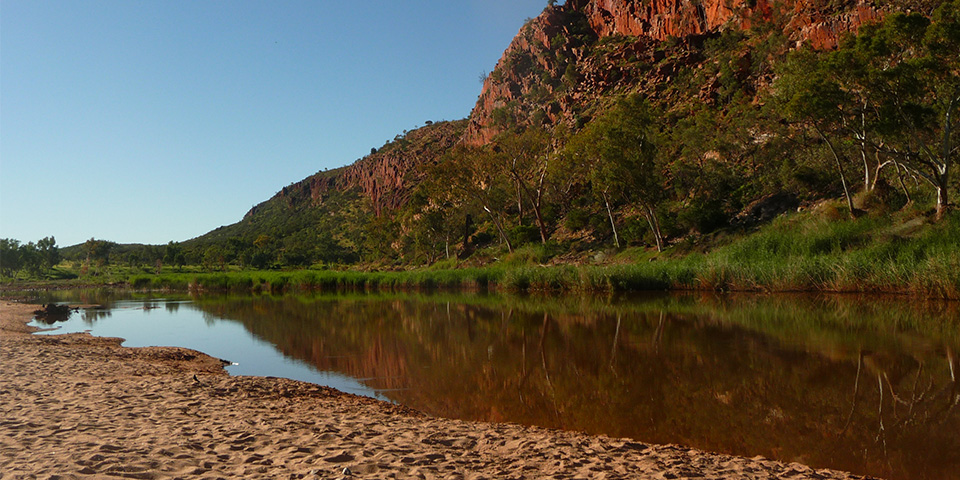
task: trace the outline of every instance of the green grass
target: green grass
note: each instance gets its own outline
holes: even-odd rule
[[[472,269],[416,270],[401,272],[368,272],[349,270],[248,271],[217,273],[165,273],[158,275],[139,274],[130,277],[127,282],[131,287],[141,290],[158,290],[223,291],[266,293],[279,293],[293,291],[359,291],[425,289],[481,289],[498,283],[503,275],[499,268]]]
[[[755,233],[707,255],[698,277],[702,287],[731,290],[807,291],[917,293],[925,296],[960,298],[960,215],[955,214],[939,223],[913,229],[909,225],[917,223],[915,218],[868,217],[855,220],[828,221],[813,215],[799,215],[784,217]]]
[[[816,211],[780,217],[757,231],[735,238],[725,236],[726,244],[712,249],[709,253],[686,253],[668,250],[661,254],[634,248],[610,256],[606,265],[542,265],[559,252],[558,245],[527,245],[486,266],[465,268],[453,259],[426,268],[404,271],[316,270],[199,272],[166,270],[160,274],[121,267],[97,275],[56,281],[60,284],[108,284],[125,283],[138,290],[159,290],[276,293],[299,291],[378,291],[430,289],[470,290],[499,289],[521,292],[611,292],[665,290],[751,291],[787,292],[802,291],[904,293],[923,297],[960,299],[960,211],[938,223],[930,223],[925,217],[914,212],[865,217],[854,220],[837,220]]]

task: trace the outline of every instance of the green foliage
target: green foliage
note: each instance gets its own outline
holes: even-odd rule
[[[751,27],[658,42],[643,38],[612,35],[598,39],[583,14],[562,7],[548,12],[564,28],[539,31],[544,22],[530,20],[521,32],[524,48],[510,51],[489,77],[508,97],[481,99],[482,104],[495,106],[481,129],[486,145],[460,140],[468,122],[438,122],[398,135],[350,167],[321,172],[283,188],[273,198],[252,208],[243,220],[187,242],[158,245],[119,245],[95,239],[61,252],[86,280],[104,281],[128,274],[135,285],[269,291],[303,288],[406,288],[495,284],[521,290],[676,288],[739,289],[902,289],[954,295],[956,247],[939,234],[919,235],[892,233],[907,215],[930,231],[954,232],[954,220],[928,227],[924,216],[934,205],[938,216],[949,219],[950,198],[957,194],[955,119],[960,115],[959,0],[924,4],[926,15],[891,12],[881,24],[865,25],[833,51],[794,48],[779,17],[751,19]],[[55,263],[47,247],[7,240],[0,244],[0,276],[33,275]],[[740,221],[766,197],[783,194],[818,209],[765,227]],[[849,221],[836,199],[842,192],[867,215]],[[565,268],[539,267],[550,262],[602,263],[611,258],[626,265]],[[389,172],[400,187],[390,191],[373,172]],[[425,266],[428,272],[351,272],[343,270],[400,270]],[[481,272],[460,272],[478,264]]]
[[[584,172],[597,196],[603,200],[612,224],[615,223],[609,207],[612,198],[622,198],[628,203],[639,204],[655,235],[655,242],[658,249],[662,248],[662,238],[656,211],[658,204],[664,199],[663,176],[663,159],[657,144],[658,126],[655,122],[657,115],[644,98],[638,95],[631,95],[620,99],[609,109],[588,124],[568,142],[564,157],[573,163],[572,170]],[[615,242],[619,247],[619,241],[615,234]]]
[[[843,181],[843,169],[851,163],[848,157],[860,158],[863,165],[864,190],[869,191],[875,187],[881,168],[893,162],[898,172],[904,167],[916,177],[925,179],[936,193],[937,216],[942,216],[950,205],[949,197],[955,181],[950,171],[957,160],[957,137],[953,119],[960,107],[960,38],[956,32],[960,30],[960,2],[948,1],[940,4],[930,17],[915,13],[890,13],[882,23],[866,25],[833,52],[821,52],[805,49],[793,53],[780,69],[781,75],[774,88],[776,100],[790,119],[811,126],[829,148]]]
[[[12,279],[21,274],[27,278],[39,278],[45,275],[54,275],[53,269],[61,260],[60,251],[53,236],[41,238],[37,243],[31,242],[23,244],[18,240],[9,238],[0,239],[0,278]]]

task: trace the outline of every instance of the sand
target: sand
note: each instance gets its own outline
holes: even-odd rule
[[[800,464],[708,453],[674,445],[649,445],[637,441],[515,425],[468,422],[431,417],[407,408],[306,383],[274,378],[228,376],[219,360],[195,351],[178,348],[124,348],[118,339],[79,334],[35,336],[27,324],[37,306],[0,302],[0,479],[109,478],[454,478],[474,479],[583,478],[717,479],[724,478],[845,479],[862,477],[830,470],[815,470]]]

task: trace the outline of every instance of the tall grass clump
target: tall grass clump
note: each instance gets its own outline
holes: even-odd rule
[[[930,296],[955,298],[960,288],[957,277],[958,256],[960,252],[960,220],[955,213],[942,221],[930,226],[923,216],[870,216],[851,220],[836,220],[810,214],[782,217],[757,232],[716,250],[707,256],[706,264],[697,274],[702,287],[723,290],[821,291],[858,292],[870,291],[896,293],[911,291]]]
[[[580,284],[580,275],[576,267],[570,266],[555,266],[551,267],[537,266],[526,266],[507,270],[502,280],[501,286],[509,290],[522,291],[539,291],[556,292],[570,290],[578,288]]]

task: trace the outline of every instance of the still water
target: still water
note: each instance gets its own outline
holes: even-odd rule
[[[434,415],[462,419],[517,422],[662,443],[676,443],[707,450],[749,456],[756,455],[896,479],[953,479],[960,470],[960,357],[960,306],[956,303],[912,303],[897,298],[825,296],[740,296],[528,297],[477,295],[339,295],[152,298],[102,292],[58,292],[40,300],[100,304],[73,316],[54,333],[91,330],[94,335],[123,337],[127,346],[168,345],[190,347],[238,364],[227,368],[233,374],[289,377],[403,404]]]

